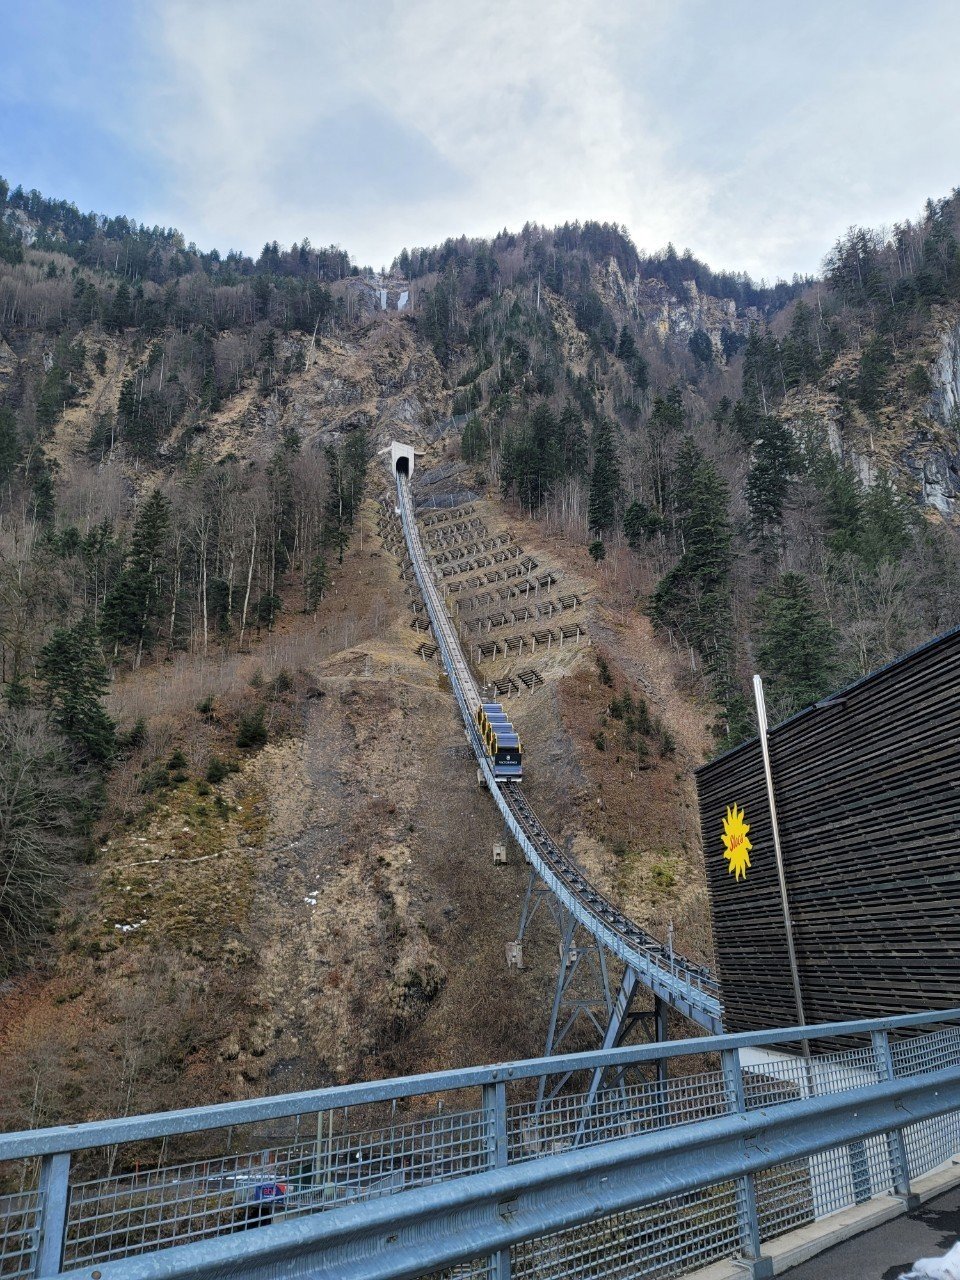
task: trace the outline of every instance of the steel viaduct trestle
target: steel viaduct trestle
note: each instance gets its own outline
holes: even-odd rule
[[[606,1012],[601,1039],[606,1047],[617,1044],[630,1020],[632,1002],[639,984],[654,996],[657,1028],[663,1032],[663,1008],[670,1007],[713,1034],[722,1032],[722,1012],[718,984],[709,970],[673,952],[624,915],[583,873],[547,832],[518,784],[496,781],[476,727],[475,713],[482,700],[423,547],[416,521],[408,469],[394,461],[399,515],[415,578],[422,594],[443,665],[450,680],[481,775],[508,828],[531,868],[531,883],[521,920],[521,934],[532,915],[531,900],[538,884],[547,888],[561,936],[560,974],[551,1018],[548,1052],[555,1052],[576,1015],[576,1001],[572,1017],[562,1019],[573,972],[583,960],[583,942],[577,946],[578,935],[593,949]],[[605,956],[614,955],[624,966],[624,977],[615,996],[610,991]]]

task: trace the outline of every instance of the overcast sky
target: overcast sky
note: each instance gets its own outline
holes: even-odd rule
[[[960,186],[960,2],[954,0],[614,0],[235,0],[0,0],[0,175],[90,209],[178,227],[201,247],[258,252],[265,240],[339,243],[361,263],[387,264],[403,246],[435,244],[451,234],[489,235],[501,228],[588,218],[624,223],[641,249],[688,246],[713,266],[746,270],[769,279],[818,270],[824,253],[849,224],[885,225],[918,214],[925,200]]]

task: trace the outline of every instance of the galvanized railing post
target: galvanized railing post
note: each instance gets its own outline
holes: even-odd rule
[[[69,1198],[69,1180],[71,1157],[68,1152],[47,1155],[42,1158],[40,1177],[40,1207],[39,1236],[34,1275],[38,1277],[55,1276],[61,1274],[63,1259]]]
[[[749,1263],[754,1280],[763,1280],[774,1275],[772,1258],[762,1256],[755,1180],[753,1173],[747,1173],[737,1180],[737,1211],[740,1227],[741,1249],[744,1260]],[[730,1113],[745,1113],[746,1106],[741,1065],[737,1048],[722,1051],[722,1069]]]
[[[898,1128],[885,1134],[895,1194],[903,1198],[908,1209],[916,1208],[919,1204],[919,1198],[912,1193],[910,1185],[909,1165],[903,1130]],[[894,1079],[894,1069],[888,1031],[876,1030],[870,1033],[879,1081]]]
[[[507,1116],[505,1082],[497,1081],[482,1086],[484,1116],[486,1121],[488,1158],[488,1167],[493,1168],[505,1167],[508,1162]],[[511,1272],[510,1249],[506,1248],[491,1254],[489,1258],[489,1280],[510,1280]]]

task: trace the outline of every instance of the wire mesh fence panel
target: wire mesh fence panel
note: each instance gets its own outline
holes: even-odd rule
[[[815,1216],[820,1218],[848,1207],[865,1202],[874,1196],[891,1192],[894,1187],[894,1173],[890,1147],[885,1136],[880,1135],[819,1153],[810,1159]]]
[[[490,1164],[490,1121],[482,1110],[444,1110],[423,1118],[394,1123],[382,1128],[336,1133],[313,1148],[316,1155],[325,1204],[338,1203],[357,1198],[358,1190],[373,1194],[444,1180],[482,1170]]]
[[[807,1159],[780,1165],[756,1175],[756,1193],[761,1239],[768,1240],[816,1220],[893,1190],[895,1182],[895,1153],[886,1137],[882,1135],[820,1152]]]
[[[761,1240],[769,1240],[814,1220],[814,1202],[809,1161],[801,1160],[778,1165],[755,1175],[757,1214]]]
[[[587,1091],[561,1095],[540,1103],[533,1100],[510,1104],[507,1114],[508,1151],[511,1162],[535,1158],[541,1155],[568,1149],[574,1145],[593,1145],[644,1132],[705,1119],[724,1113],[730,1104],[721,1072],[710,1072],[663,1080],[621,1084],[599,1090],[592,1099]]]
[[[686,1195],[672,1197],[645,1208],[619,1213],[580,1227],[524,1242],[512,1250],[512,1280],[564,1280],[569,1277],[597,1280],[634,1280],[677,1276],[701,1266],[739,1254],[741,1246],[740,1207],[736,1184],[728,1182]]]
[[[428,1273],[418,1276],[416,1280],[490,1280],[491,1270],[489,1259],[477,1259],[469,1262],[458,1264],[454,1267]]]
[[[903,1134],[909,1172],[911,1178],[922,1176],[954,1157],[960,1150],[960,1113],[951,1113],[907,1126],[903,1130]]]
[[[647,1059],[648,1048],[609,1066],[610,1055],[581,1057],[572,1073],[542,1075],[545,1064],[531,1064],[530,1073],[479,1069],[310,1095],[328,1109],[303,1113],[306,1097],[294,1095],[272,1113],[257,1103],[205,1115],[217,1126],[182,1134],[151,1117],[124,1122],[125,1144],[94,1149],[78,1141],[72,1163],[43,1147],[43,1181],[39,1154],[26,1135],[14,1135],[7,1149],[34,1152],[0,1165],[0,1280],[33,1276],[39,1241],[43,1188],[49,1187],[52,1222],[66,1203],[65,1265],[75,1268],[148,1253],[491,1170],[564,1153],[563,1167],[577,1164],[579,1150],[643,1135],[669,1159],[671,1147],[700,1144],[697,1130],[660,1139],[656,1133],[730,1114],[737,1108],[735,1060],[713,1050]],[[512,1249],[513,1274],[536,1280],[580,1276],[594,1280],[675,1276],[737,1252],[745,1239],[747,1205],[743,1180],[714,1185],[565,1232],[546,1233]],[[916,1179],[960,1152],[960,1113],[904,1126],[902,1146],[894,1132],[839,1145],[754,1175],[760,1236],[764,1241],[904,1186],[906,1172]],[[842,1041],[857,1046],[807,1059],[758,1045],[741,1069],[746,1109],[768,1108],[762,1124],[777,1132],[777,1107],[805,1101],[795,1114],[812,1124],[815,1140],[834,1141],[852,1130],[830,1122],[834,1112],[858,1113],[857,1090],[874,1091],[887,1072],[885,1030],[866,1025],[876,1042]],[[898,1079],[953,1067],[949,1079],[960,1078],[960,1028],[940,1026],[929,1034],[890,1041],[890,1058]],[[438,1274],[437,1280],[470,1280],[495,1274],[489,1257]],[[928,1079],[902,1089],[908,1096],[941,1098],[940,1081]],[[811,1098],[849,1094],[821,1115]],[[911,1113],[890,1108],[888,1124]],[[483,1237],[473,1237],[463,1247],[475,1249]],[[657,1194],[678,1184],[664,1180]]]
[[[211,1162],[220,1167],[208,1174],[196,1166],[181,1166],[121,1175],[74,1184],[71,1188],[65,1247],[65,1263],[76,1264],[105,1261],[230,1232],[243,1224],[245,1209],[245,1180],[255,1178],[252,1166],[244,1166],[238,1157],[230,1166],[227,1161]],[[271,1175],[263,1168],[259,1176],[265,1180]]]
[[[820,1055],[814,1058],[772,1056],[761,1064],[752,1064],[744,1070],[744,1094],[748,1110],[807,1097],[830,1095],[876,1083],[880,1078],[872,1045],[839,1052]]]
[[[489,1166],[489,1122],[481,1111],[447,1111],[378,1128],[336,1131],[325,1117],[308,1117],[317,1134],[308,1141],[79,1182],[72,1186],[67,1228],[66,1259],[73,1263],[101,1261],[262,1225],[285,1216],[304,1214],[473,1172]],[[340,1125],[350,1123],[350,1112],[341,1115]]]
[[[5,1280],[18,1280],[22,1277],[33,1277],[38,1243],[41,1200],[40,1192],[35,1190],[0,1195],[0,1276]]]
[[[960,1026],[951,1026],[908,1039],[896,1040],[891,1043],[891,1055],[896,1076],[923,1074],[960,1064]]]

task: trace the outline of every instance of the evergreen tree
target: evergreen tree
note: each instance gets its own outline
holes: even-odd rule
[[[9,480],[22,459],[22,451],[15,418],[13,411],[0,405],[0,485]]]
[[[678,550],[683,551],[685,544],[685,537],[701,467],[704,463],[703,452],[690,435],[684,435],[669,470],[668,486],[665,491],[670,516],[671,530],[677,541]]]
[[[110,303],[108,313],[105,319],[105,327],[109,331],[120,334],[131,322],[131,297],[129,287],[125,281],[121,281],[116,290]]]
[[[42,448],[31,451],[27,473],[32,492],[32,503],[35,517],[39,523],[48,524],[53,520],[55,508],[54,468],[56,464],[49,459]]]
[[[649,385],[649,368],[647,362],[643,356],[638,352],[633,358],[630,364],[631,374],[634,385],[639,391],[645,391]]]
[[[709,336],[703,329],[698,329],[691,336],[688,343],[689,349],[699,363],[710,364],[713,360],[713,346]]]
[[[911,529],[916,521],[916,513],[896,490],[886,472],[881,472],[862,498],[860,505],[860,530],[856,546],[857,552],[871,570],[875,570],[883,560],[898,560],[907,550],[911,542]]]
[[[762,334],[758,326],[752,325],[745,346],[742,380],[742,396],[747,412],[753,414],[767,414],[776,400],[777,371],[779,363],[779,354],[775,340],[769,332]]]
[[[778,419],[773,417],[760,418],[759,433],[754,442],[750,470],[747,478],[746,493],[750,517],[750,531],[753,542],[762,552],[771,553],[783,524],[784,506],[797,466],[797,452],[791,431]]]
[[[539,509],[547,498],[564,472],[564,439],[561,424],[546,401],[541,401],[527,421],[509,432],[505,440],[501,470],[503,492],[513,492],[530,511]]]
[[[344,514],[346,523],[351,526],[354,524],[363,496],[370,457],[370,447],[366,428],[361,424],[350,434],[344,447],[343,465],[341,469],[341,479],[344,486]]]
[[[620,473],[611,424],[606,418],[601,418],[593,430],[593,465],[591,473],[588,513],[588,528],[599,537],[614,526],[620,489]]]
[[[171,509],[169,501],[159,490],[155,490],[142,506],[134,525],[129,558],[112,589],[105,599],[101,623],[104,636],[113,644],[115,652],[123,644],[136,644],[138,663],[145,648],[149,648],[155,638],[157,625],[162,616],[167,577],[167,547],[171,522]]]
[[[866,414],[874,415],[880,406],[886,381],[893,359],[889,343],[885,337],[876,334],[866,345],[860,359],[857,383],[857,402]]]
[[[102,699],[110,685],[94,622],[86,615],[70,628],[57,628],[39,655],[38,678],[53,721],[62,733],[79,747],[89,760],[103,767],[110,761],[115,748],[115,726],[103,707]]]
[[[637,551],[663,527],[663,520],[659,513],[652,511],[643,503],[638,500],[633,500],[624,513],[623,522],[624,533],[631,548]]]
[[[683,551],[676,565],[660,580],[652,599],[651,615],[656,625],[678,631],[693,649],[700,653],[712,675],[714,691],[725,711],[725,734],[737,741],[745,729],[743,701],[734,673],[734,639],[731,613],[732,531],[728,509],[729,491],[711,462],[701,459],[685,485],[681,528]]]
[[[760,597],[757,660],[762,675],[769,681],[777,712],[782,718],[815,701],[826,693],[836,672],[836,638],[828,621],[816,608],[809,583],[802,574],[785,572],[773,588]]]
[[[329,587],[331,579],[330,571],[324,556],[318,553],[312,560],[307,579],[307,611],[315,611]]]
[[[862,524],[862,501],[859,483],[851,471],[840,463],[828,449],[822,449],[815,457],[812,473],[821,495],[823,522],[829,548],[836,554],[856,553]]]
[[[465,462],[470,463],[476,463],[482,461],[487,455],[489,451],[489,444],[486,432],[478,415],[472,415],[465,424],[461,444],[462,455]]]
[[[631,332],[624,325],[620,331],[619,339],[617,349],[617,355],[620,360],[626,363],[630,363],[637,356],[637,349],[635,340]]]
[[[798,300],[793,314],[790,331],[782,346],[782,356],[784,380],[788,388],[815,381],[820,371],[820,361],[813,333],[814,317],[810,309],[802,300]]]
[[[349,539],[345,510],[345,487],[343,457],[332,445],[328,445],[325,452],[328,466],[327,494],[324,510],[324,519],[321,534],[321,545],[325,548],[336,550],[338,562],[342,566],[344,551]]]
[[[582,416],[568,399],[560,416],[559,426],[563,441],[564,469],[567,475],[577,478],[586,476],[589,460],[589,445]]]

